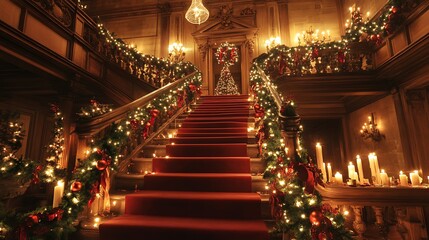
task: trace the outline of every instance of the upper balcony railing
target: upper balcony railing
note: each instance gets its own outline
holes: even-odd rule
[[[267,54],[262,54],[257,60],[259,64],[272,79],[282,78],[290,76],[299,76],[319,74],[342,73],[359,73],[382,69],[389,61],[409,47],[414,47],[422,41],[427,41],[429,30],[429,26],[423,23],[429,20],[428,11],[429,3],[425,1],[404,1],[389,1],[385,7],[371,20],[364,20],[359,9],[352,9],[351,17],[345,34],[340,41],[324,42],[310,42],[302,46],[290,47],[279,45],[269,50]]]

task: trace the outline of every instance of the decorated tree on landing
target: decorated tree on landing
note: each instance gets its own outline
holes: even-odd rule
[[[221,75],[216,87],[215,91],[215,95],[237,95],[239,94],[237,86],[230,72],[228,64],[225,64],[223,68],[222,67]]]
[[[237,47],[233,44],[227,43],[222,43],[215,54],[219,64],[223,64],[224,65],[221,71],[221,75],[215,89],[215,95],[237,95],[239,94],[237,86],[228,67],[238,61],[238,51]]]

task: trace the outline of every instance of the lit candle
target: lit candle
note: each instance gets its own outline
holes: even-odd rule
[[[323,160],[323,156],[322,147],[320,143],[317,143],[316,146],[316,155],[317,165],[322,171],[323,179],[326,183],[326,168],[324,167]]]
[[[404,173],[403,175],[403,171],[400,171],[399,178],[400,182],[400,186],[408,186],[408,178]]]
[[[376,180],[378,184],[381,184],[380,171],[377,155],[374,152],[373,155],[374,163],[376,174]]]
[[[98,215],[99,211],[100,202],[99,204],[100,199],[100,195],[101,194],[97,193],[95,198],[91,205],[91,214],[95,216]]]
[[[390,185],[389,180],[389,178],[387,174],[384,170],[385,169],[382,169],[380,174],[381,184],[387,186],[389,186]]]
[[[335,178],[335,182],[338,184],[342,185],[343,183],[343,178],[341,173],[337,172],[336,171]]]
[[[323,176],[323,180],[324,182],[328,182],[326,168],[326,164],[324,163],[322,163],[323,167],[322,170]]]
[[[328,176],[329,182],[335,182],[333,181],[332,168],[330,163],[327,163]],[[429,177],[428,178],[429,180]]]
[[[357,163],[358,171],[360,182],[362,185],[363,183],[364,176],[363,172],[362,161],[359,155],[357,155],[356,158]]]
[[[417,170],[415,171],[410,173],[410,178],[412,187],[413,186],[418,186],[420,185],[420,181],[419,176],[417,172]]]
[[[354,179],[355,167],[351,161],[348,166],[348,175],[350,179]]]
[[[54,208],[58,207],[61,202],[63,196],[64,190],[64,182],[61,180],[60,179],[57,183],[57,186],[54,187],[53,204],[53,208]]]
[[[374,159],[372,154],[371,152],[368,156],[369,164],[371,172],[371,177],[376,177],[376,174],[374,164]]]

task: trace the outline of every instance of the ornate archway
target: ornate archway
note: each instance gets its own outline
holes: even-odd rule
[[[224,42],[234,43],[240,49],[240,65],[237,71],[240,71],[240,78],[235,80],[240,83],[241,94],[248,94],[248,89],[249,71],[254,54],[256,56],[255,50],[256,38],[258,29],[255,23],[255,10],[248,8],[243,9],[238,17],[233,15],[233,9],[227,6],[223,5],[219,9],[217,15],[213,16],[205,26],[192,34],[198,46],[198,50],[200,54],[198,65],[203,74],[203,94],[209,95],[213,95],[216,81],[214,64],[217,64],[214,55],[217,47]]]

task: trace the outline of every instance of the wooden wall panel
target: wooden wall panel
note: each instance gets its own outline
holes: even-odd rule
[[[394,55],[406,48],[408,45],[407,37],[405,31],[402,31],[398,33],[391,39],[391,44],[393,52],[393,56]]]
[[[83,46],[75,42],[73,50],[73,54],[72,61],[79,66],[84,69],[86,69],[86,59],[87,53],[83,47]]]
[[[75,26],[75,30],[76,34],[77,34],[82,37],[83,37],[84,31],[84,23],[82,19],[80,18],[76,18]]]
[[[67,49],[68,41],[49,27],[45,25],[30,14],[28,14],[26,19],[24,28],[23,32],[38,42],[55,52],[64,57],[68,56],[67,55]]]
[[[422,37],[428,33],[429,33],[429,11],[427,11],[424,13],[411,23],[409,24],[409,28],[410,38],[411,42],[414,42]]]
[[[391,57],[390,51],[389,50],[388,43],[386,43],[380,48],[376,51],[375,56],[375,64],[377,67],[381,65],[387,60]]]
[[[101,77],[102,71],[102,63],[96,59],[91,55],[89,55],[88,62],[88,66],[87,70],[91,73],[98,77]]]
[[[0,0],[0,20],[4,21],[5,22],[11,26],[15,28],[18,28],[21,11],[21,8],[10,0]]]
[[[152,15],[138,16],[130,18],[126,18],[110,19],[104,22],[108,30],[117,34],[121,38],[126,39],[131,37],[135,38],[136,37],[152,37],[157,35],[158,19],[156,14],[150,14]]]
[[[366,178],[369,178],[370,174],[368,163],[368,154],[371,152],[376,152],[378,156],[380,167],[380,169],[385,169],[389,176],[392,175],[398,175],[400,170],[405,170],[405,161],[409,161],[409,159],[404,159],[401,138],[398,125],[396,109],[395,109],[393,96],[389,95],[384,98],[377,101],[347,115],[348,120],[348,124],[350,151],[349,156],[353,156],[360,155],[364,163],[364,173]],[[365,140],[360,136],[360,130],[363,124],[368,122],[368,116],[372,113],[374,113],[375,121],[379,130],[386,137],[379,142],[370,141],[369,139]],[[348,159],[350,162],[352,159]]]

